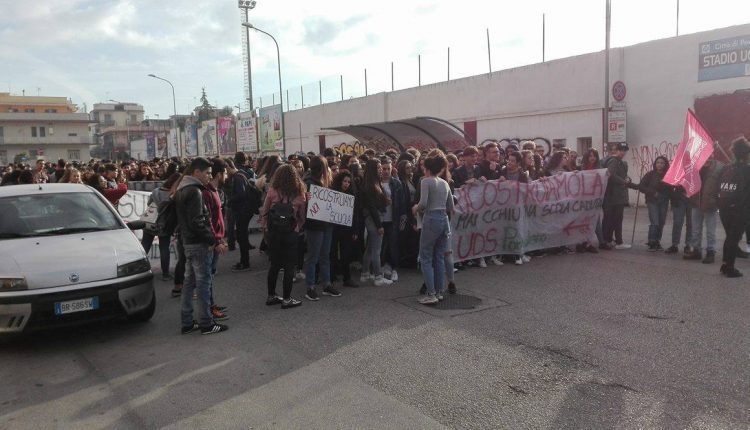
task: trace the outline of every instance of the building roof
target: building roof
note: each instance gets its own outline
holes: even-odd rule
[[[437,148],[447,151],[455,151],[474,144],[471,138],[461,129],[448,121],[432,117],[418,117],[416,118],[375,123],[324,128],[323,130],[335,130],[351,135],[364,144],[377,150],[383,150],[394,147],[403,152],[406,148],[411,146],[421,150]]]
[[[68,98],[64,97],[31,96],[23,96],[11,95],[8,93],[0,93],[0,106],[8,105],[29,106],[65,106],[75,112],[77,110],[77,106],[72,103]]]

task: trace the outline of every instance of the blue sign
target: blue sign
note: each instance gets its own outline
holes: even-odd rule
[[[738,77],[750,76],[750,35],[736,37],[701,43],[699,47],[699,81],[706,81]]]

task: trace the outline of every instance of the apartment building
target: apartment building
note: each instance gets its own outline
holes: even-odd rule
[[[87,161],[90,157],[89,151],[92,143],[89,126],[90,122],[88,113],[79,113],[76,105],[69,99],[65,97],[23,96],[12,95],[8,93],[0,93],[0,164],[18,161],[28,162],[39,159],[52,160],[63,159]]]

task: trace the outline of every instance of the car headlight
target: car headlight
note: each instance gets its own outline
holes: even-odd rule
[[[28,286],[25,278],[0,278],[0,292],[14,291],[23,290],[27,290]]]
[[[151,270],[151,266],[148,260],[144,258],[144,259],[137,260],[123,265],[119,265],[117,271],[117,277],[125,277],[130,276],[141,273],[147,272]]]

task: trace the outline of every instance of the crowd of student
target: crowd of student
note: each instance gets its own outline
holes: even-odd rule
[[[68,163],[62,160],[52,166],[39,159],[34,167],[10,165],[3,176],[2,185],[44,182],[84,183],[98,189],[114,206],[127,191],[127,181],[164,181],[152,193],[148,203],[160,208],[171,201],[176,215],[176,266],[173,277],[169,272],[172,231],[161,231],[156,224],[144,232],[142,243],[147,253],[158,236],[163,280],[174,282],[173,296],[182,298],[182,332],[217,333],[226,330],[226,309],[213,301],[213,281],[219,257],[238,248],[238,261],[230,269],[236,272],[250,271],[249,222],[256,215],[263,236],[258,248],[271,260],[267,276],[267,305],[289,309],[302,304],[292,296],[293,282],[304,281],[306,300],[317,301],[320,295],[338,297],[342,294],[335,284],[354,289],[365,282],[384,287],[398,281],[400,269],[420,267],[424,278],[419,302],[429,306],[456,292],[453,272],[467,266],[501,265],[509,261],[519,265],[530,261],[531,255],[493,256],[457,264],[452,259],[449,218],[453,210],[455,189],[473,181],[498,180],[529,182],[568,171],[606,168],[610,172],[601,217],[596,229],[598,247],[589,242],[548,252],[589,252],[629,248],[622,238],[623,209],[629,204],[628,188],[643,191],[649,212],[648,251],[661,251],[662,232],[670,204],[674,219],[671,242],[666,253],[677,253],[683,227],[687,221],[684,259],[714,262],[716,218],[720,218],[727,232],[721,272],[729,277],[742,276],[733,265],[735,257],[748,257],[738,244],[747,224],[749,205],[745,200],[718,212],[721,165],[713,159],[701,170],[702,191],[688,200],[684,190],[662,182],[670,161],[660,156],[638,185],[631,182],[624,158],[628,150],[627,144],[619,144],[601,161],[597,150],[591,148],[581,157],[566,148],[556,146],[549,154],[529,141],[504,148],[494,142],[448,154],[436,149],[424,154],[412,147],[401,153],[392,149],[379,153],[370,148],[358,157],[328,149],[322,154],[291,154],[286,160],[274,154],[252,160],[240,152],[233,158],[169,159],[115,164],[110,162]],[[312,184],[356,196],[352,226],[337,225],[305,218]],[[745,172],[750,148],[746,140],[738,140],[733,146],[739,172]],[[362,264],[358,283],[350,273],[353,262]],[[277,278],[283,270],[281,295],[277,295]],[[193,299],[197,299],[197,320],[193,320]],[[706,235],[705,256],[701,244],[703,231]],[[750,184],[740,190],[750,194]]]

